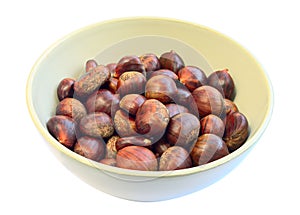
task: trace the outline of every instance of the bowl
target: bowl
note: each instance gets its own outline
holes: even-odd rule
[[[28,78],[26,92],[28,109],[35,126],[45,139],[49,148],[65,167],[88,184],[104,192],[121,198],[138,201],[157,201],[175,198],[184,195],[200,190],[218,181],[232,170],[246,157],[265,130],[271,117],[273,102],[273,93],[269,78],[254,57],[238,43],[216,31],[200,25],[183,21],[165,18],[143,17],[133,17],[113,20],[97,23],[78,30],[62,38],[47,49],[36,62]],[[237,93],[235,101],[241,111],[248,119],[251,130],[248,139],[240,148],[228,155],[213,162],[196,167],[173,171],[140,171],[123,169],[102,164],[85,158],[73,152],[62,145],[51,136],[47,130],[46,123],[50,117],[55,114],[55,108],[58,102],[56,92],[56,88],[61,79],[68,77],[78,77],[83,73],[86,60],[93,58],[102,64],[117,62],[122,56],[134,54],[139,55],[150,52],[159,55],[170,50],[175,50],[183,58],[186,65],[194,65],[200,67],[208,74],[217,69],[229,68],[236,85]]]

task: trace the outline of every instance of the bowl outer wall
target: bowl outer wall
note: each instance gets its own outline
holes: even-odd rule
[[[66,167],[85,181],[105,192],[124,198],[143,201],[149,201],[165,199],[191,192],[206,186],[220,178],[232,169],[244,156],[250,147],[254,145],[263,133],[270,119],[273,106],[273,94],[271,85],[268,77],[259,64],[245,49],[229,38],[215,31],[199,25],[178,20],[157,18],[137,18],[131,18],[114,20],[98,23],[78,30],[66,36],[47,49],[34,65],[28,79],[26,93],[28,108],[34,123],[42,135],[50,144],[51,150]],[[225,68],[229,69],[235,81],[237,89],[237,95],[235,101],[241,111],[247,116],[251,129],[251,133],[246,143],[239,149],[227,156],[214,162],[199,167],[169,172],[146,172],[121,169],[102,165],[84,158],[67,149],[57,142],[48,132],[45,126],[48,119],[53,115],[57,102],[56,93],[56,86],[63,77],[77,77],[82,73],[85,61],[100,54],[115,44],[128,40],[146,36],[168,38],[189,46],[200,53],[207,61],[213,70]],[[193,61],[181,46],[173,47],[156,43],[152,45],[150,40],[144,47],[138,48],[129,47],[125,50],[104,60],[103,64],[118,61],[121,56],[128,54],[142,54],[146,52],[152,52],[160,54],[167,48],[178,50],[180,55],[184,58],[186,65],[196,65],[202,68],[203,64],[198,64]],[[112,183],[103,185],[103,181],[107,176],[117,179]],[[175,184],[183,182],[184,186],[181,191],[174,191]],[[154,188],[164,186],[164,196],[159,190]],[[147,189],[147,195],[139,194],[142,189]],[[213,72],[206,66],[206,73]]]

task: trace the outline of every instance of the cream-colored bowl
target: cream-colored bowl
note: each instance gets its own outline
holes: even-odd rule
[[[86,27],[71,33],[48,48],[33,67],[28,79],[26,92],[28,109],[35,125],[47,142],[51,150],[62,163],[73,173],[89,184],[102,191],[121,198],[140,201],[158,201],[178,197],[201,189],[217,181],[231,171],[247,154],[263,133],[270,119],[273,105],[273,94],[269,79],[257,61],[241,46],[227,37],[215,31],[199,25],[171,19],[159,18],[126,18],[103,22]],[[87,59],[94,58],[101,64],[116,62],[123,56],[132,54],[139,55],[151,52],[158,55],[170,50],[174,50],[182,56],[186,65],[195,65],[200,67],[208,74],[217,69],[228,68],[236,83],[237,93],[235,101],[240,109],[248,118],[251,132],[247,142],[239,149],[221,159],[202,166],[181,170],[165,172],[153,171],[141,171],[129,170],[103,165],[80,156],[64,147],[49,134],[46,128],[46,123],[49,118],[54,115],[55,108],[58,102],[56,95],[56,88],[60,80],[66,77],[79,77],[83,72],[84,64]]]

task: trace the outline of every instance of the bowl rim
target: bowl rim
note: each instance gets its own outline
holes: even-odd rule
[[[166,22],[170,22],[194,26],[194,27],[203,29],[219,35],[229,40],[243,50],[249,57],[254,58],[252,54],[240,44],[224,34],[205,26],[188,21],[164,17],[152,17],[146,16],[141,17],[138,16],[134,17],[117,18],[94,23],[78,29],[62,37],[47,48],[35,62],[29,74],[26,85],[26,101],[29,114],[33,122],[37,129],[46,141],[50,143],[55,148],[67,156],[90,167],[115,174],[132,176],[151,177],[171,177],[194,174],[212,169],[224,164],[238,157],[253,146],[263,134],[269,124],[272,114],[274,106],[274,94],[272,85],[268,74],[261,65],[255,58],[254,61],[263,73],[265,77],[268,88],[268,98],[269,100],[267,110],[265,115],[263,121],[253,136],[248,138],[246,142],[237,150],[222,158],[206,164],[186,169],[167,171],[144,171],[125,169],[111,166],[99,163],[100,162],[93,161],[75,153],[62,145],[53,137],[50,134],[40,121],[36,112],[35,111],[32,98],[32,84],[38,67],[43,60],[46,59],[48,54],[54,49],[69,38],[82,32],[101,25],[111,24],[119,22],[140,20],[145,21]]]

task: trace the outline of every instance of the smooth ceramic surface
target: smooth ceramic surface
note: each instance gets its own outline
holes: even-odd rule
[[[252,147],[263,133],[270,119],[273,105],[273,95],[270,81],[260,65],[245,49],[229,38],[211,29],[195,24],[177,20],[157,18],[144,18],[136,17],[102,22],[83,28],[68,35],[51,46],[37,61],[32,70],[28,79],[26,92],[28,109],[35,125],[47,142],[51,150],[56,156],[67,168],[84,181],[102,191],[121,198],[139,201],[155,201],[173,198],[197,191],[217,181],[233,169],[249,152]],[[84,63],[91,58],[95,58],[99,63],[104,64],[118,61],[122,56],[132,54],[139,55],[151,52],[159,55],[172,49],[179,53],[183,58],[186,65],[195,65],[200,67],[208,74],[215,70],[225,68],[229,69],[236,83],[237,93],[235,100],[240,110],[247,116],[251,130],[250,136],[245,144],[240,148],[226,157],[205,165],[188,169],[165,172],[147,172],[123,169],[107,166],[84,158],[69,150],[56,141],[48,132],[46,128],[46,122],[53,115],[58,101],[56,95],[56,88],[60,80],[66,77],[77,77],[84,72]]]

